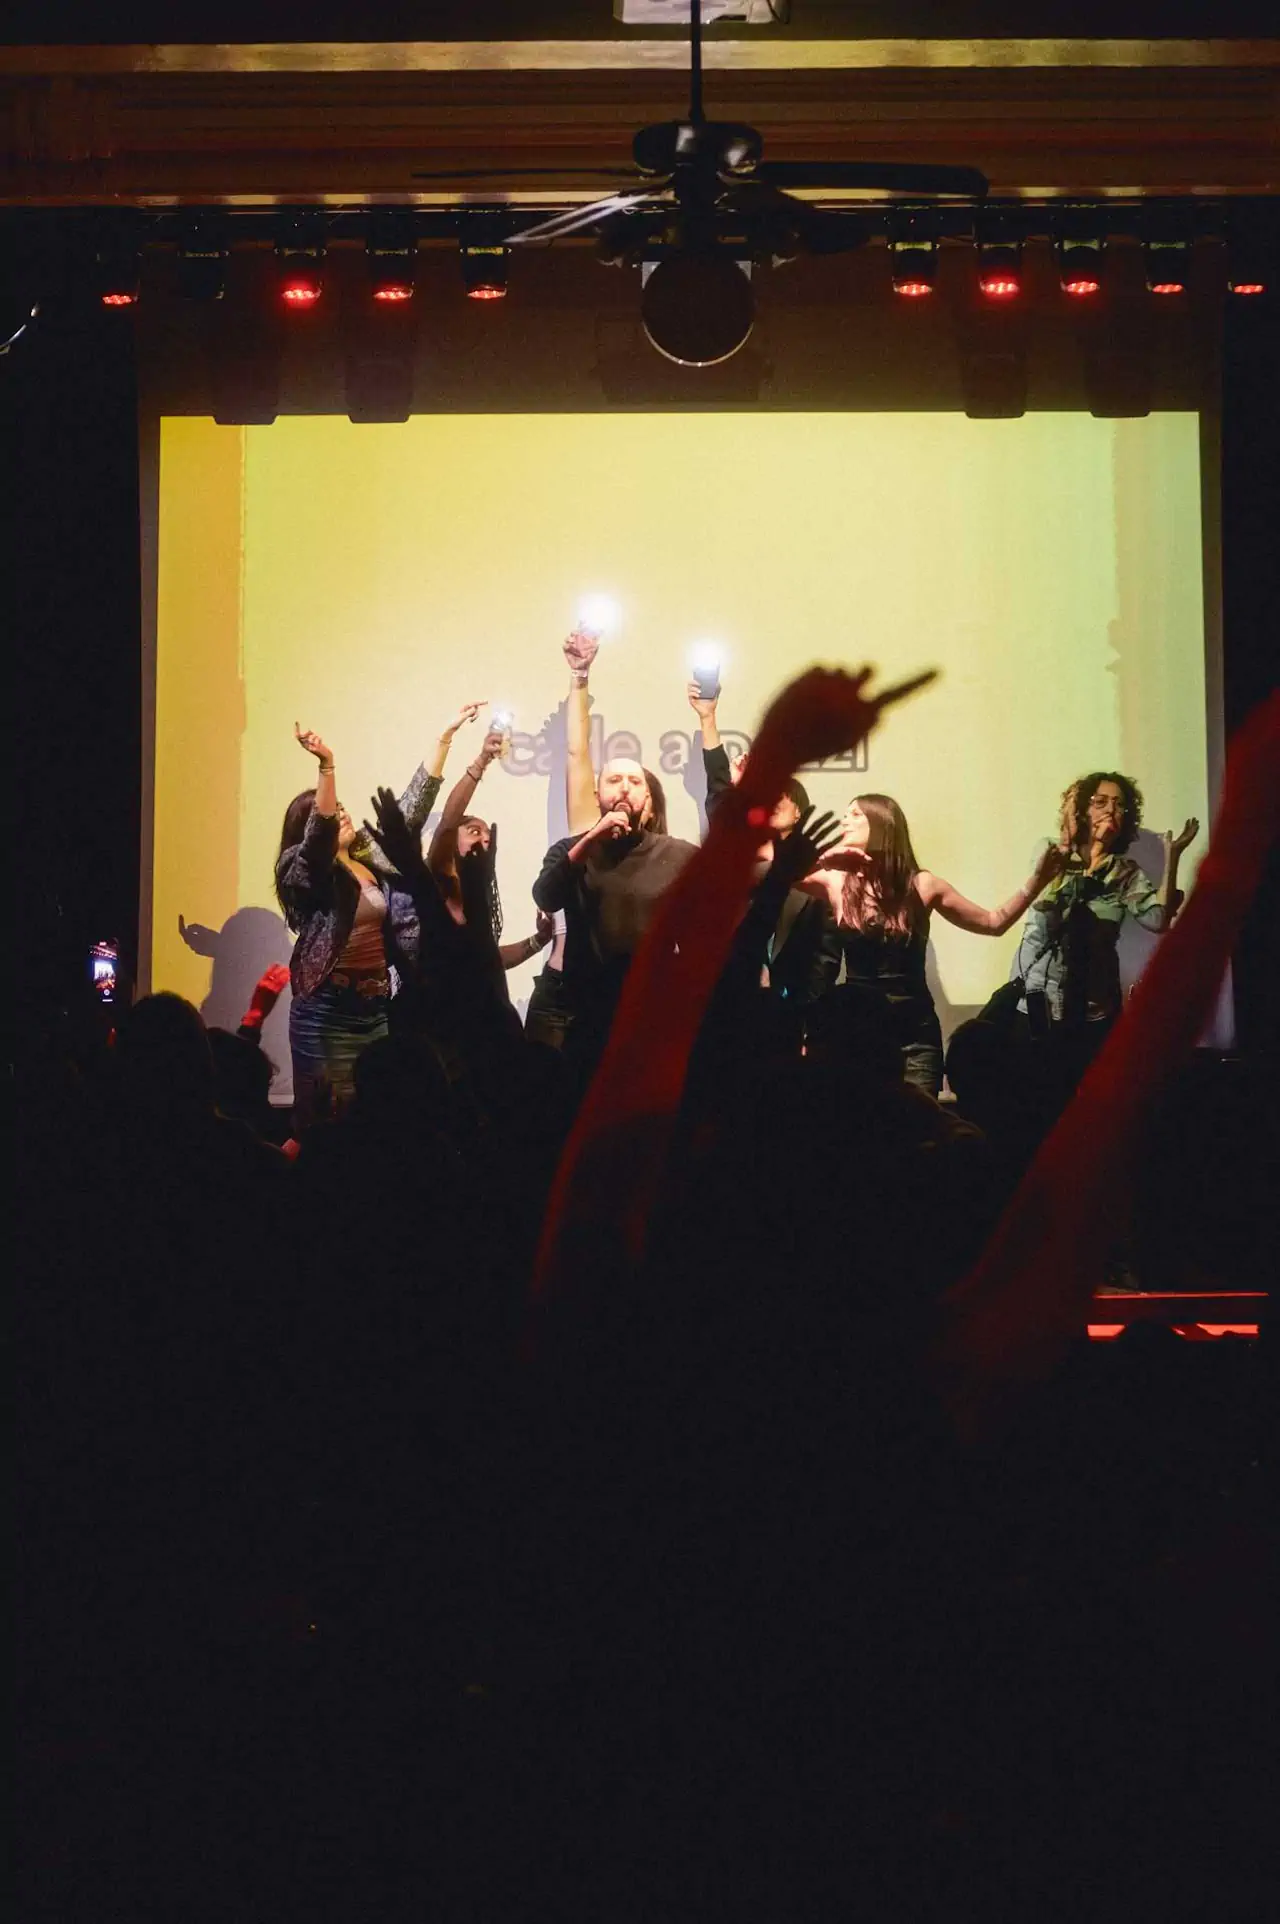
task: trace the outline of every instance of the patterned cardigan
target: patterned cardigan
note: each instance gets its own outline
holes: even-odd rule
[[[338,862],[338,819],[312,811],[301,842],[281,853],[276,866],[277,889],[296,939],[290,966],[291,985],[295,997],[313,994],[330,975],[351,933],[360,893],[353,877]],[[375,872],[387,901],[385,937],[389,960],[403,970],[416,965],[420,943],[419,916],[413,900],[377,845],[360,836],[354,846],[360,860]],[[441,778],[430,774],[420,765],[399,802],[411,831],[421,834],[441,785]]]

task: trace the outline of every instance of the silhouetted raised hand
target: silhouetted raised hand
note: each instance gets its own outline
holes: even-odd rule
[[[828,811],[818,814],[811,806],[802,813],[789,834],[774,839],[774,872],[785,880],[788,887],[794,886],[815,869],[824,865],[825,858],[841,839],[842,829],[836,817]]]
[[[364,832],[377,844],[393,867],[407,882],[416,882],[426,878],[427,870],[419,836],[410,828],[392,790],[381,786],[370,800],[377,822],[364,821]]]

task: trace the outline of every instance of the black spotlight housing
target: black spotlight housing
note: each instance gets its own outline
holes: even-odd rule
[[[503,241],[472,239],[463,234],[459,243],[459,259],[465,292],[469,299],[489,301],[505,298],[508,288],[510,253]]]
[[[376,216],[370,227],[366,243],[366,263],[370,297],[381,306],[397,306],[412,300],[416,281],[416,235],[411,219],[393,214]]]
[[[1087,237],[1060,236],[1054,244],[1060,287],[1071,298],[1088,299],[1097,295],[1103,290],[1105,273],[1105,242],[1101,234]]]
[[[140,298],[141,271],[140,252],[136,244],[123,238],[104,239],[95,250],[93,266],[93,287],[100,304],[107,309],[129,309],[137,305]]]
[[[889,229],[888,238],[891,283],[894,294],[908,299],[926,297],[932,293],[936,283],[939,249],[936,233],[927,218],[913,213],[907,213],[896,218]]]
[[[177,286],[182,298],[203,302],[220,301],[225,295],[227,271],[227,250],[222,232],[211,222],[201,220],[184,227],[179,234],[177,257]]]
[[[323,295],[326,232],[323,216],[301,214],[293,217],[280,229],[276,245],[277,285],[282,304],[291,311],[305,311],[315,307]]]
[[[1180,210],[1153,208],[1143,225],[1142,240],[1146,286],[1150,293],[1162,296],[1177,296],[1186,292],[1189,282],[1191,248],[1185,215]]]

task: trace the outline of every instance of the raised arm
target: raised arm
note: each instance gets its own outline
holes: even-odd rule
[[[1081,1330],[1097,1279],[1099,1252],[1123,1207],[1125,1174],[1140,1124],[1151,1111],[1183,1055],[1194,1043],[1212,1007],[1228,957],[1265,871],[1266,857],[1280,830],[1280,695],[1274,695],[1250,717],[1230,747],[1220,817],[1190,900],[1136,986],[1123,1015],[1065,1113],[1041,1148],[976,1267],[948,1297],[946,1322],[937,1352],[940,1388],[960,1430],[972,1438],[993,1427],[1006,1403],[1054,1367]]]
[[[534,933],[518,942],[499,945],[499,956],[503,969],[509,971],[534,958],[554,938],[554,922],[552,916],[540,909],[536,916]]]
[[[1132,905],[1126,899],[1126,908],[1142,926],[1161,932],[1168,929],[1180,907],[1182,898],[1178,886],[1178,869],[1181,855],[1194,839],[1199,830],[1199,821],[1193,817],[1188,819],[1176,837],[1170,830],[1163,834],[1163,859],[1161,880],[1153,902]]]
[[[556,1297],[584,1272],[574,1252],[591,1247],[590,1274],[608,1276],[611,1250],[625,1263],[638,1257],[661,1175],[695,1037],[730,950],[750,890],[755,857],[770,816],[790,774],[804,760],[819,759],[852,747],[872,730],[884,708],[932,677],[925,676],[875,698],[865,693],[869,670],[855,677],[813,668],[782,693],[762,723],[744,779],[714,820],[705,843],[664,897],[657,916],[633,960],[604,1057],[577,1119],[553,1188],[535,1275],[535,1297]],[[614,1169],[619,1130],[627,1140],[626,1206],[619,1212]],[[629,1123],[644,1125],[634,1137],[626,1135]]]
[[[458,830],[469,809],[477,787],[490,763],[502,756],[506,738],[501,730],[490,728],[476,757],[450,792],[431,842],[427,857],[427,868],[435,876],[452,873],[456,864]]]
[[[564,653],[570,670],[570,681],[566,704],[566,816],[570,834],[580,834],[589,828],[599,814],[595,777],[590,754],[590,710],[589,673],[599,648],[600,635],[579,626],[564,642]]]
[[[1067,851],[1051,843],[1040,857],[1033,872],[1018,891],[997,908],[987,909],[966,898],[944,878],[923,869],[916,876],[916,889],[924,906],[958,927],[976,934],[999,936],[1016,924],[1047,885],[1064,867]]]
[[[687,684],[687,698],[699,721],[706,786],[706,814],[709,821],[733,785],[731,768],[727,752],[723,746],[717,719],[718,694],[714,697],[703,696],[696,680]]]
[[[426,774],[436,782],[437,790],[442,781],[448,753],[456,734],[465,726],[474,723],[487,701],[470,701],[462,704],[457,714],[442,732],[437,741],[432,756],[423,765]],[[407,820],[409,811],[405,811]]]

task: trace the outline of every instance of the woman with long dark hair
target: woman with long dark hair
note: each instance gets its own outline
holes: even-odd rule
[[[411,953],[417,949],[417,910],[409,893],[394,886],[394,872],[372,839],[356,827],[337,797],[334,756],[320,735],[294,727],[297,740],[318,762],[317,785],[296,795],[286,811],[275,869],[275,891],[283,913],[296,938],[291,964],[290,1046],[293,1061],[295,1129],[300,1130],[322,1115],[340,1110],[352,1098],[354,1061],[365,1047],[386,1034],[391,985],[389,957],[400,938]],[[476,718],[482,703],[467,703],[439,739],[432,763],[418,767],[400,803],[411,830],[420,836],[441,784],[448,748],[459,727]]]
[[[873,793],[855,796],[842,816],[843,839],[816,877],[827,889],[837,923],[846,983],[873,987],[883,995],[902,1060],[904,1080],[936,1096],[942,1084],[942,1037],[925,970],[930,918],[935,911],[956,926],[976,934],[998,936],[1013,926],[1063,865],[1063,852],[1050,844],[1023,886],[999,908],[986,909],[963,896],[948,880],[918,865],[905,815],[893,797]]]
[[[1063,853],[1062,867],[1028,917],[1009,977],[1023,983],[1019,1011],[1026,1018],[1029,998],[1039,998],[1047,1022],[1099,1042],[1122,1005],[1117,943],[1125,917],[1158,934],[1168,928],[1178,905],[1177,874],[1180,856],[1198,832],[1198,820],[1189,817],[1178,835],[1164,832],[1161,882],[1157,886],[1128,854],[1142,824],[1143,797],[1135,780],[1114,771],[1094,771],[1071,783],[1060,798],[1059,845]]]

